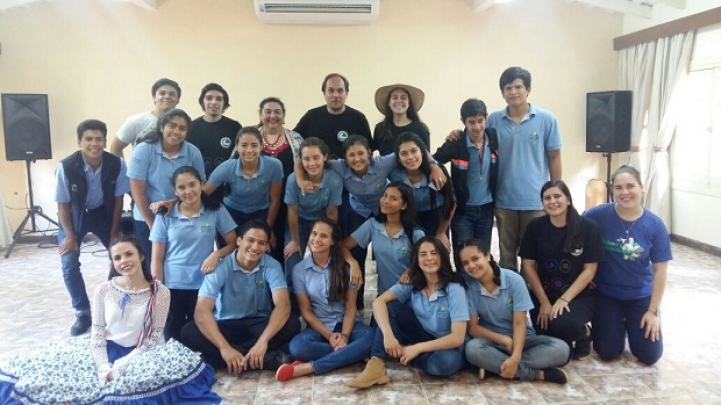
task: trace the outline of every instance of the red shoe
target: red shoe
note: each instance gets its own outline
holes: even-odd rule
[[[289,380],[293,378],[294,370],[294,366],[305,363],[299,360],[297,360],[291,363],[286,363],[282,365],[277,369],[276,374],[276,381],[283,382]]]

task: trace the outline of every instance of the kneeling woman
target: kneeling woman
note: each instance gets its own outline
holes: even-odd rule
[[[598,227],[594,221],[580,216],[574,207],[570,191],[562,180],[552,180],[545,183],[541,190],[541,198],[546,215],[530,220],[522,241],[519,254],[522,258],[523,273],[533,293],[532,297],[535,307],[531,312],[531,318],[538,333],[556,337],[565,341],[570,347],[574,347],[573,357],[582,361],[590,355],[590,332],[586,325],[592,319],[594,308],[594,297],[589,285],[595,274],[598,262],[605,260]]]
[[[385,359],[389,356],[400,359],[401,364],[414,366],[433,376],[448,377],[461,369],[465,362],[463,349],[469,317],[468,305],[464,288],[465,284],[459,273],[452,272],[449,253],[440,240],[434,237],[423,237],[414,246],[412,263],[409,271],[412,284],[397,284],[373,301],[373,312],[378,325],[371,350],[371,358],[363,372],[347,384],[354,388],[366,388],[376,384],[387,384],[390,380],[385,367]]]
[[[492,258],[481,240],[471,239],[460,244],[459,259],[464,269],[471,279],[468,289],[468,301],[470,309],[469,333],[474,338],[466,344],[465,354],[469,362],[480,368],[479,375],[480,379],[485,379],[487,371],[507,379],[518,379],[526,381],[546,381],[564,384],[568,381],[564,370],[556,367],[565,365],[569,359],[569,346],[562,340],[548,336],[536,335],[527,313],[533,306],[523,278],[516,272],[500,268]]]
[[[164,345],[162,335],[170,302],[170,291],[152,278],[136,239],[122,238],[114,241],[110,247],[112,266],[109,280],[99,285],[95,291],[92,308],[92,328],[90,337],[83,336],[52,344],[33,354],[16,358],[0,369],[0,403],[62,403],[85,404],[105,402],[122,403],[201,403],[216,404],[221,402],[221,398],[210,390],[213,383],[213,369],[205,364],[197,354],[174,340]]]
[[[350,274],[345,262],[340,248],[341,238],[340,229],[336,223],[327,219],[319,219],[314,224],[307,244],[311,254],[293,268],[293,286],[299,305],[302,316],[307,325],[306,329],[292,339],[289,347],[292,356],[299,360],[291,364],[284,364],[277,370],[276,377],[277,381],[285,381],[294,377],[312,374],[322,374],[363,360],[368,357],[373,339],[373,329],[364,324],[361,318],[357,315],[356,302],[357,286],[349,284]]]

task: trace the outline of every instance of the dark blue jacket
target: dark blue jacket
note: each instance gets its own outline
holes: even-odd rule
[[[470,156],[466,142],[468,135],[465,130],[460,138],[454,141],[448,141],[438,148],[433,158],[441,163],[451,162],[451,178],[455,191],[457,203],[456,214],[464,214],[469,195],[469,190],[467,182],[467,174]],[[486,138],[491,151],[491,159],[489,171],[489,190],[495,201],[495,196],[498,173],[498,138],[496,130],[492,128],[486,128],[485,133]]]
[[[70,187],[70,202],[72,222],[75,232],[79,232],[82,228],[83,218],[85,210],[88,186],[84,170],[85,164],[81,152],[77,151],[61,161],[66,178]],[[120,172],[120,158],[110,153],[103,151],[101,179],[105,213],[108,224],[112,224],[115,205],[115,190],[117,178]]]

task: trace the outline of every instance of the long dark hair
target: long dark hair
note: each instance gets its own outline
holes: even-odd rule
[[[140,138],[139,142],[156,143],[162,139],[164,126],[170,122],[174,117],[180,117],[186,121],[188,132],[190,131],[192,120],[188,114],[184,110],[177,108],[172,108],[165,113],[158,121],[155,129],[150,130],[144,133]]]
[[[451,265],[450,254],[441,241],[434,236],[426,236],[415,242],[413,249],[413,255],[411,264],[409,269],[410,271],[411,282],[415,291],[422,291],[428,284],[425,276],[419,265],[419,250],[421,245],[427,242],[433,244],[436,251],[440,258],[440,267],[438,273],[438,289],[445,289],[449,283],[459,283],[466,289],[466,284],[464,279],[458,272],[454,272]]]
[[[346,292],[349,286],[349,277],[346,273],[346,264],[341,247],[342,241],[340,228],[336,222],[328,218],[321,218],[313,222],[313,228],[317,223],[322,223],[327,225],[332,229],[331,236],[334,244],[330,247],[329,262],[330,274],[329,281],[328,298],[329,302],[340,301],[344,301]]]
[[[484,247],[484,242],[479,239],[469,239],[461,243],[458,249],[459,255],[461,251],[465,248],[470,247],[475,247],[481,254],[489,256],[489,265],[491,266],[493,273],[493,281],[497,286],[501,286],[500,272],[500,268],[498,264],[497,264],[489,250]]]
[[[122,236],[113,240],[108,247],[108,251],[114,246],[121,243],[127,242],[132,244],[136,249],[140,257],[145,257],[145,254],[137,240],[133,237],[129,236]],[[148,282],[152,282],[153,278],[149,267],[146,260],[141,259],[141,264],[142,272],[144,277]],[[114,267],[111,257],[110,269],[108,279],[109,280],[115,277],[122,276]]]
[[[388,94],[388,96],[385,101],[384,118],[382,122],[382,129],[381,134],[377,142],[381,142],[386,139],[390,139],[393,140],[393,134],[392,130],[393,124],[393,112],[389,105],[389,101],[392,94],[395,90],[400,89],[404,91],[408,97],[408,108],[406,112],[407,118],[413,122],[417,122],[427,128],[426,124],[421,120],[410,95],[403,87],[398,87],[391,90]],[[429,150],[429,145],[425,145],[425,143],[421,141],[421,149],[425,151]]]
[[[190,166],[181,166],[174,171],[171,177],[171,184],[175,190],[176,181],[178,176],[182,174],[189,174],[195,178],[198,182],[202,182],[199,172],[194,167]],[[214,211],[218,210],[222,204],[216,200],[211,198],[201,189],[201,202],[206,209]]]
[[[556,187],[565,195],[569,202],[566,213],[566,235],[564,241],[564,246],[563,250],[566,252],[570,252],[581,247],[584,243],[584,239],[580,229],[580,216],[573,204],[571,193],[564,181],[560,180],[550,180],[543,185],[540,194],[542,202],[543,200],[543,196],[546,191],[551,188]]]
[[[407,142],[413,142],[421,151],[422,159],[420,169],[421,173],[430,179],[430,163],[428,156],[427,148],[421,138],[417,134],[410,132],[404,132],[395,140],[394,149],[396,156],[398,167],[403,167],[401,162],[400,153],[400,145]],[[437,206],[436,193],[440,192],[443,197],[444,202],[443,207],[443,219],[449,219],[455,208],[456,200],[454,189],[451,181],[446,181],[440,191],[431,188],[430,198],[431,200],[431,210],[435,210]],[[443,172],[447,179],[450,179],[450,175],[445,167],[439,164],[438,166]]]
[[[413,234],[416,227],[416,216],[414,195],[411,187],[400,181],[395,181],[388,184],[384,189],[393,188],[398,190],[401,195],[402,200],[406,205],[406,209],[400,211],[400,221],[404,231],[411,242],[413,239]],[[381,223],[385,223],[387,220],[387,215],[380,212],[379,213],[375,220]]]

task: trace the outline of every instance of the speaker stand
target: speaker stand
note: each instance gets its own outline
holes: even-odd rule
[[[34,204],[34,198],[32,184],[31,170],[30,166],[31,162],[30,160],[25,160],[26,164],[27,177],[29,194],[29,200],[30,206],[26,215],[17,229],[15,230],[13,240],[6,251],[4,257],[8,258],[22,235],[23,235],[23,231],[29,219],[31,222],[31,230],[26,233],[27,234],[40,232],[39,231],[36,226],[36,216],[39,216],[58,227],[58,223],[43,213],[41,207]]]
[[[606,175],[607,173],[606,180],[606,188],[607,194],[606,192],[607,203],[613,202],[613,198],[611,178],[611,168],[612,152],[606,153],[601,154],[606,158],[607,168]]]

